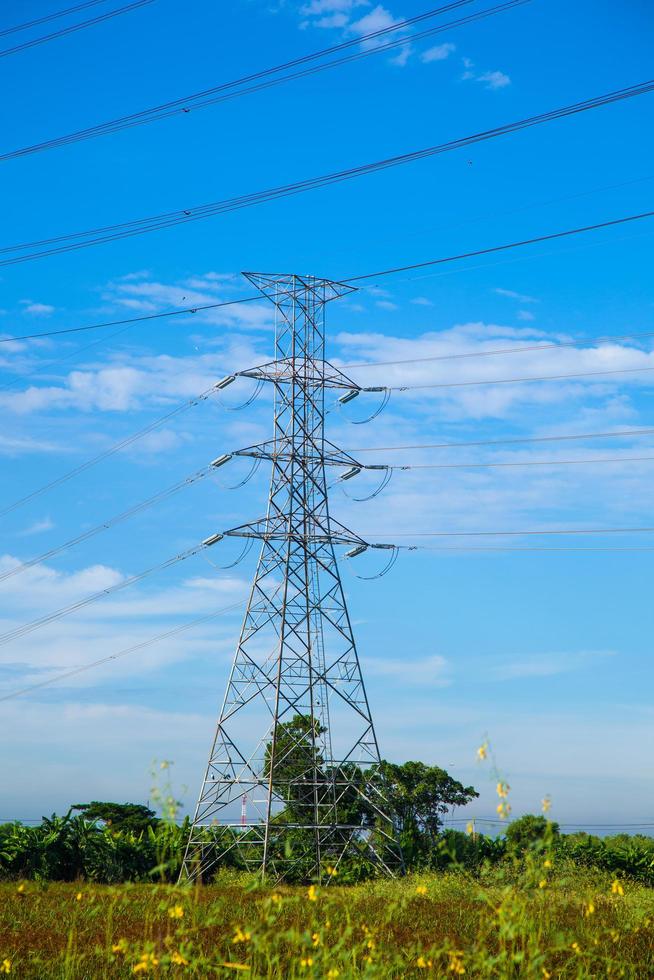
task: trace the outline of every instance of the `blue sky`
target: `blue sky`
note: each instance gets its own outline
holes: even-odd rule
[[[555,817],[567,824],[634,823],[652,820],[651,552],[422,552],[403,555],[389,576],[367,583],[343,571],[383,755],[440,764],[483,793],[470,812],[491,816],[496,805],[488,773],[475,766],[475,748],[487,734],[510,785],[514,813],[536,810],[550,793]],[[535,2],[405,48],[394,58],[382,55],[179,118],[3,163],[2,247],[245,193],[455,138],[644,80],[651,75],[652,20],[645,2],[614,4]],[[146,236],[2,269],[0,334],[7,337],[243,296],[241,269],[295,271],[340,278],[649,210],[652,202],[652,96],[645,97],[323,190]],[[580,339],[578,347],[358,370],[357,381],[370,384],[426,384],[654,366],[651,342],[584,343],[583,337],[653,331],[652,230],[646,222],[573,240],[385,279],[328,308],[329,354],[338,363],[395,360]],[[197,792],[239,626],[238,612],[68,681],[1,704],[3,817],[33,818],[87,799],[147,800],[152,759],[174,759],[174,789],[189,808]],[[339,0],[226,4],[157,2],[87,31],[3,59],[0,69],[13,97],[0,105],[4,152],[220,83],[419,13],[424,7]],[[3,345],[0,355],[2,501],[9,503],[135,431],[228,372],[267,359],[272,354],[271,313],[263,302],[113,331]],[[396,474],[383,495],[359,505],[334,489],[334,514],[354,529],[409,544],[414,530],[489,530],[652,526],[651,461],[574,466],[423,470]],[[652,426],[653,373],[400,393],[369,427],[347,423],[363,416],[360,402],[330,419],[330,437],[348,449],[612,431]],[[198,469],[219,453],[268,437],[271,404],[265,395],[244,412],[225,411],[250,391],[246,385],[203,403],[124,452],[3,518],[2,567],[33,557]],[[0,583],[2,633],[158,562],[219,529],[260,516],[266,501],[263,467],[244,489],[230,493],[223,484],[242,472],[236,464],[217,481],[206,481],[42,565]],[[112,653],[243,597],[254,568],[254,554],[231,571],[220,571],[199,557],[0,649],[0,694]],[[366,454],[366,460],[392,463],[491,462],[654,455],[652,436],[631,438]],[[654,547],[654,535],[564,540],[568,546]],[[30,16],[54,9],[51,3],[31,0]]]

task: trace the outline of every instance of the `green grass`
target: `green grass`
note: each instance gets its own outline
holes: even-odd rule
[[[192,888],[152,885],[102,885],[24,882],[0,883],[0,969],[15,977],[53,980],[165,976],[287,978],[412,977],[575,978],[625,977],[643,980],[654,976],[654,891],[626,880],[612,888],[614,878],[601,873],[563,867],[548,868],[541,863],[526,870],[490,871],[475,880],[461,872],[408,877],[400,881],[377,881],[341,888],[336,877],[328,887],[259,887],[241,876],[224,874],[214,886]]]

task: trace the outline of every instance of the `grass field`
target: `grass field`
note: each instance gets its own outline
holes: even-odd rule
[[[625,977],[643,980],[654,976],[654,891],[634,883],[571,867],[550,867],[546,859],[540,869],[484,872],[476,881],[461,872],[339,887],[335,877],[328,887],[260,887],[237,875],[225,875],[213,886],[193,888],[151,885],[110,886],[33,882],[0,884],[0,974],[43,980],[117,978],[143,975],[282,978],[415,977],[580,978]]]

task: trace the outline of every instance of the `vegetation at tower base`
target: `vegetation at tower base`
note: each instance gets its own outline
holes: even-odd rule
[[[74,881],[78,879],[101,883],[177,881],[190,829],[188,818],[182,824],[162,822],[137,834],[116,829],[69,814],[61,817],[53,815],[36,826],[26,826],[17,822],[0,825],[0,880]],[[497,837],[442,828],[430,837],[430,846],[418,836],[418,844],[413,851],[406,849],[407,871],[445,873],[458,869],[475,878],[482,877],[490,867],[509,870],[523,864],[526,856],[543,848],[543,837],[533,833],[544,818],[528,815],[507,825],[505,834]],[[545,821],[550,846],[558,861],[621,876],[654,889],[654,839],[646,836],[621,834],[603,838],[584,833],[562,834],[554,823]],[[339,868],[338,884],[360,881],[374,874],[374,869],[359,857],[353,856]],[[214,878],[226,871],[244,871],[236,850],[229,851],[215,872]],[[213,844],[217,836],[228,835],[226,828],[213,828],[206,831],[207,844]]]

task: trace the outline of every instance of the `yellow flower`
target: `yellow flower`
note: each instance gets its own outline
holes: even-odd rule
[[[475,825],[474,820],[468,823],[466,827],[466,832],[470,835],[474,835],[475,831]]]
[[[0,973],[9,974],[11,971],[11,959],[5,958],[0,965]]]
[[[367,948],[371,950],[374,949],[375,945],[374,941],[370,938],[367,942]]]
[[[168,911],[168,916],[172,919],[181,919],[184,915],[184,908],[180,905],[176,905],[169,908]]]
[[[132,969],[132,973],[137,973],[146,972],[157,967],[160,961],[151,953],[147,953],[142,955],[139,961]]]
[[[542,801],[542,813],[548,813],[551,808],[551,800],[549,796],[546,796]]]
[[[506,782],[501,781],[497,783],[496,790],[497,794],[500,799],[507,799],[510,788]]]
[[[319,946],[321,941],[320,936],[316,931],[312,936],[312,944],[315,948]]]
[[[312,884],[309,888],[307,894],[308,900],[313,902],[317,901],[317,891],[316,886]]]
[[[337,868],[328,865],[326,870],[329,877],[333,877],[337,876],[338,872]]]
[[[340,971],[335,968],[331,968],[326,975],[329,980],[336,980],[340,975]]]
[[[463,957],[464,955],[462,951],[454,950],[448,953],[449,960],[448,963],[448,971],[456,974],[457,975],[464,975],[466,971],[463,962]]]
[[[580,948],[579,944],[575,941],[571,945],[572,950],[576,953],[580,953]]]
[[[282,901],[282,897],[281,895],[277,893],[273,893],[270,897],[271,902],[276,905],[280,904]]]
[[[81,901],[82,897],[82,893],[80,892],[79,891],[76,895],[76,901]]]
[[[235,932],[232,942],[233,943],[248,942],[251,938],[251,932],[242,930],[240,926],[237,926]]]
[[[545,879],[541,879],[539,882],[539,888],[543,889],[546,888],[547,884],[547,880]]]
[[[585,905],[584,910],[584,917],[589,917],[594,914],[595,910],[595,906],[591,900]]]
[[[487,758],[488,752],[488,742],[484,741],[481,746],[477,750],[477,756],[479,761],[483,761]]]
[[[502,801],[496,806],[496,811],[502,820],[507,819],[511,812],[511,806],[503,801]]]
[[[552,867],[552,863],[550,859],[546,859],[544,862],[543,867],[547,869],[549,869]]]
[[[426,969],[432,967],[433,964],[431,959],[427,959],[422,955],[417,958],[417,966],[421,969]]]
[[[122,938],[117,944],[112,945],[112,953],[120,953],[124,954],[127,950],[128,946],[126,939]]]
[[[178,965],[188,965],[188,961],[178,951],[174,951],[171,956],[171,963]]]
[[[427,893],[427,887],[424,885],[418,885],[415,890],[417,895],[426,895]]]
[[[544,980],[549,980],[552,976],[551,972],[550,972],[544,967],[542,967],[542,973]]]
[[[17,893],[21,894],[25,892],[26,887],[24,883],[22,883],[18,885],[17,889]]]
[[[311,957],[305,957],[300,960],[300,963],[301,967],[305,968],[309,967],[313,965],[313,958]]]
[[[624,895],[624,889],[621,883],[618,879],[615,879],[612,884],[611,889],[612,893],[620,896]]]

